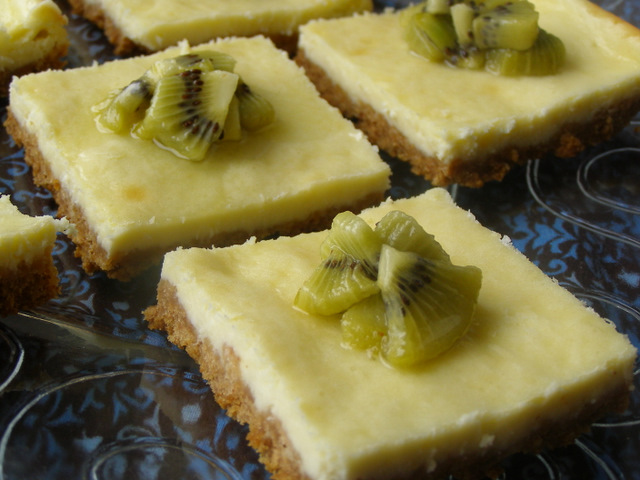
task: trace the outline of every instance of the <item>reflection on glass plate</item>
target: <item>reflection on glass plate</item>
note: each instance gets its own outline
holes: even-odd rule
[[[154,269],[126,284],[111,280],[100,274],[87,277],[73,253],[73,245],[64,237],[57,238],[54,260],[61,274],[62,296],[40,308],[4,319],[0,325],[0,480],[47,479],[144,480],[172,478],[207,479],[266,479],[270,477],[246,442],[246,428],[229,419],[217,405],[192,359],[169,343],[164,335],[147,329],[140,312],[154,301],[159,269]],[[472,211],[481,223],[505,235],[539,267],[612,322],[640,348],[640,136],[636,122],[611,141],[570,160],[538,160],[510,172],[503,182],[489,184],[481,189],[450,188],[459,205]],[[627,412],[603,419],[571,446],[535,455],[516,455],[506,460],[501,480],[640,480],[640,365],[636,365],[635,388]],[[48,192],[35,186],[20,151],[3,129],[0,133],[0,193],[12,193],[12,199],[25,214],[55,214],[56,206]],[[71,67],[115,58],[99,29],[71,14],[69,28],[72,44],[68,59]],[[385,156],[393,171],[391,197],[410,197],[430,187],[429,183],[411,174],[407,164]],[[601,0],[600,5],[640,26],[640,4],[635,0]],[[404,5],[409,1],[377,1],[377,7]],[[0,103],[2,121],[6,120],[5,104]]]

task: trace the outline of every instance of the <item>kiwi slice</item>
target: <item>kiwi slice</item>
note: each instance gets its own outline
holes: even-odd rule
[[[486,52],[486,69],[494,73],[507,76],[517,76],[521,75],[538,76],[556,74],[565,61],[566,53],[563,42],[557,37],[541,29],[537,39],[532,47],[524,51],[508,49],[493,49]]]
[[[96,120],[101,127],[109,131],[116,133],[130,130],[133,125],[142,119],[151,99],[153,91],[153,86],[146,78],[140,78],[135,80],[122,89],[116,91],[109,95],[107,99],[94,107],[94,110],[97,114]]]
[[[191,70],[199,70],[202,72],[209,72],[215,70],[222,70],[233,73],[236,62],[232,56],[218,51],[203,51],[196,53],[189,53],[166,59],[160,60],[154,63],[145,75],[156,82],[161,78],[178,74]]]
[[[330,315],[342,313],[340,322],[343,342],[348,347],[380,353],[388,363],[400,367],[406,367],[428,360],[450,348],[467,330],[471,324],[482,276],[479,268],[453,266],[448,255],[434,237],[426,232],[412,216],[400,211],[392,211],[383,217],[373,230],[359,217],[349,212],[337,215],[330,231],[320,250],[322,261],[299,290],[294,301],[295,306],[310,313]]]
[[[378,236],[365,221],[351,212],[342,212],[334,218],[330,232],[320,247],[321,263],[302,286],[294,299],[294,305],[304,311],[315,314],[328,315],[342,312],[355,303],[379,291],[376,283],[378,255],[381,247],[381,242]]]
[[[241,127],[249,131],[256,131],[267,125],[271,124],[274,120],[275,116],[275,111],[272,105],[263,97],[252,90],[248,85],[243,82],[239,82],[238,87],[236,92],[236,96],[239,101],[239,110]]]
[[[386,360],[393,365],[405,367],[426,361],[439,355],[450,348],[457,340],[465,334],[471,324],[482,277],[481,272],[477,267],[469,266],[462,267],[453,265],[448,261],[428,260],[413,252],[404,252],[387,245],[383,245],[380,258],[378,282],[384,302],[388,328],[388,332],[382,344],[382,352]]]
[[[343,312],[352,305],[366,298],[379,292],[375,279],[371,277],[365,265],[358,259],[339,250],[334,250],[314,271],[301,287],[294,300],[294,305],[301,310],[312,314],[329,315]]]
[[[407,15],[404,34],[410,50],[432,61],[439,62],[443,61],[457,48],[457,39],[455,30],[450,16],[446,15],[434,14],[427,11],[416,11],[418,12]]]
[[[493,73],[507,75],[544,75],[558,72],[566,56],[561,40],[554,36],[553,46],[545,37],[546,33],[538,26],[539,14],[529,0],[426,0],[421,4],[407,8],[401,15],[404,38],[411,50],[431,61],[444,63],[459,68],[475,70],[486,70]],[[517,52],[527,52],[523,57]]]
[[[481,49],[498,48],[506,48],[518,50],[525,50],[531,47],[536,40],[538,33],[538,21],[539,15],[533,4],[526,0],[519,0],[498,5],[493,8],[482,10],[480,14],[474,18],[472,24],[473,36],[476,46]]]
[[[380,237],[383,243],[402,251],[411,251],[429,259],[448,260],[449,256],[436,240],[434,236],[426,232],[418,222],[411,216],[401,211],[391,211],[382,218],[376,225],[375,231]]]
[[[345,311],[340,320],[343,343],[348,347],[360,350],[367,350],[373,354],[379,353],[382,340],[386,337],[388,328],[385,313],[385,307],[384,302],[380,293],[376,293],[353,305]]]
[[[138,137],[153,140],[161,146],[170,150],[180,157],[195,161],[202,160],[212,143],[222,135],[230,104],[237,87],[238,75],[222,70],[216,70],[204,73],[199,70],[188,70],[180,74],[164,77],[159,80],[153,97],[144,117],[135,132]]]
[[[234,71],[236,61],[231,55],[215,51],[200,51],[157,61],[140,77],[122,89],[112,92],[108,97],[93,108],[98,126],[102,129],[116,133],[130,132],[139,138],[152,140],[180,157],[192,160],[202,160],[212,143],[220,140],[237,141],[242,139],[242,130],[256,130],[274,122],[275,110],[268,100],[252,91]]]

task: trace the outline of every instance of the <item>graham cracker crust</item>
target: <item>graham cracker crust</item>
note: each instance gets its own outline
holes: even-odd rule
[[[384,198],[385,192],[376,192],[367,194],[346,205],[339,205],[309,213],[304,219],[291,221],[263,229],[230,231],[212,235],[208,237],[149,249],[129,251],[123,254],[110,256],[100,244],[95,233],[85,219],[82,206],[75,203],[53,174],[46,159],[40,151],[37,137],[24,129],[16,120],[9,105],[5,127],[17,145],[25,147],[25,161],[32,169],[34,183],[50,191],[58,206],[58,217],[65,217],[76,226],[76,232],[70,235],[76,247],[75,256],[81,258],[84,270],[90,275],[102,269],[110,278],[127,281],[147,269],[159,263],[165,253],[178,247],[198,247],[225,246],[241,243],[253,236],[260,239],[278,235],[292,236],[304,232],[323,230],[329,227],[333,218],[342,211],[350,210],[357,214],[363,209],[380,203]]]
[[[527,146],[508,146],[495,153],[483,158],[458,158],[447,164],[443,164],[438,158],[425,154],[414,145],[396,128],[387,122],[383,115],[367,104],[353,99],[327,75],[324,69],[307,58],[303,49],[298,49],[295,60],[305,71],[323,97],[331,104],[341,110],[344,116],[353,120],[356,126],[368,136],[369,140],[391,155],[410,163],[412,172],[427,179],[435,186],[447,186],[453,184],[477,188],[490,181],[500,181],[514,165],[527,163],[526,161],[552,155],[561,158],[573,157],[589,146],[595,145],[608,139],[624,128],[640,109],[640,95],[636,93],[616,104],[604,107],[583,123],[568,123],[557,126],[557,133],[544,144]]]
[[[67,55],[69,44],[68,42],[58,44],[45,56],[33,62],[13,70],[4,70],[0,71],[0,98],[8,96],[9,86],[13,77],[46,70],[51,69],[61,69],[66,65],[66,61],[62,58]]]
[[[84,17],[102,29],[109,42],[114,46],[114,54],[124,56],[153,53],[152,51],[144,46],[137,43],[125,35],[115,21],[98,5],[88,5],[82,0],[68,0],[74,13]],[[291,56],[295,53],[298,41],[298,36],[297,32],[291,35],[281,34],[268,34],[261,32],[256,32],[255,35],[263,35],[271,39],[277,47],[287,52]]]
[[[167,280],[160,280],[158,287],[157,305],[146,308],[144,315],[149,327],[167,332],[170,341],[187,352],[198,364],[203,377],[209,384],[219,405],[227,410],[228,415],[241,423],[249,425],[248,444],[259,453],[259,458],[275,480],[313,480],[301,470],[300,458],[278,419],[268,411],[261,411],[256,408],[250,389],[242,377],[239,366],[241,360],[229,345],[220,350],[215,349],[208,339],[199,338],[177,296],[177,289]],[[630,385],[623,379],[618,379],[618,384],[601,393],[598,401],[588,403],[576,409],[574,416],[563,421],[541,418],[528,436],[512,442],[507,449],[486,449],[439,461],[435,470],[427,471],[427,465],[407,475],[394,476],[394,480],[434,480],[452,475],[461,480],[478,480],[486,477],[497,478],[503,470],[499,463],[514,453],[538,453],[543,450],[569,445],[580,435],[588,431],[591,424],[606,414],[612,412],[623,412],[628,405]]]
[[[52,253],[52,247],[49,247],[29,263],[23,261],[14,269],[0,267],[0,317],[16,313],[21,310],[35,307],[43,304],[59,295],[60,290],[58,272],[53,262]]]

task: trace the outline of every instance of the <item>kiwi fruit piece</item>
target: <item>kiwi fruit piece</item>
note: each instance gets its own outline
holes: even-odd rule
[[[275,110],[269,101],[254,92],[233,72],[237,61],[231,56],[221,52],[207,50],[195,53],[190,53],[157,61],[140,77],[125,87],[110,94],[108,98],[93,108],[98,126],[107,131],[118,133],[129,131],[138,138],[154,140],[159,145],[173,152],[178,156],[192,160],[201,160],[212,143],[219,140],[237,141],[242,139],[242,130],[257,130],[273,122],[275,118]]]
[[[219,140],[224,141],[238,141],[242,139],[242,127],[240,119],[239,99],[234,95],[231,100],[228,111],[223,130]]]
[[[114,92],[104,101],[97,105],[94,110],[97,114],[96,120],[100,126],[107,130],[115,133],[119,133],[130,130],[133,125],[142,119],[151,99],[153,91],[153,86],[146,78],[140,78],[133,81],[122,89]]]
[[[352,305],[379,292],[376,282],[370,275],[363,263],[339,250],[335,250],[315,269],[299,290],[294,300],[294,304],[297,308],[310,314],[331,315],[343,312]]]
[[[401,251],[409,251],[414,252],[427,259],[440,260],[448,260],[449,256],[437,241],[434,236],[426,232],[420,224],[411,216],[399,210],[394,210],[385,215],[376,225],[375,232],[380,236],[382,243],[389,245]]]
[[[179,74],[188,70],[212,71],[217,69],[232,72],[235,65],[235,59],[229,55],[215,51],[204,51],[197,53],[191,53],[157,61],[141,76],[123,88],[114,92],[104,101],[97,105],[94,109],[98,114],[97,119],[98,123],[107,130],[117,133],[128,131],[143,118],[159,80],[164,77]]]
[[[425,0],[425,11],[434,14],[446,14],[450,12],[450,0]]]
[[[320,250],[321,258],[327,258],[333,251],[338,250],[358,260],[371,278],[375,280],[377,273],[377,263],[382,242],[378,234],[360,217],[351,212],[347,211],[335,216],[332,222],[331,228],[327,237],[321,245]]]
[[[392,366],[407,367],[430,359],[449,349],[467,330],[471,323],[482,279],[481,271],[475,266],[463,267],[453,265],[448,255],[434,237],[426,232],[412,216],[400,211],[391,211],[382,218],[372,230],[364,220],[348,211],[335,217],[330,232],[320,248],[321,263],[299,289],[294,301],[296,307],[309,313],[325,315],[341,314],[340,323],[344,345],[356,349],[377,352]]]
[[[472,27],[474,42],[479,49],[499,48],[506,48],[518,50],[526,50],[534,44],[538,35],[538,21],[539,15],[533,4],[526,0],[519,0],[498,5],[493,8],[484,10],[473,19]]]
[[[376,283],[377,269],[377,259],[381,245],[379,238],[366,222],[351,212],[342,212],[334,218],[329,234],[320,247],[321,263],[304,283],[294,299],[294,305],[301,310],[314,314],[328,315],[344,312],[347,308],[365,298],[378,292]]]
[[[401,15],[403,32],[406,42],[411,50],[431,61],[444,63],[457,68],[472,70],[486,70],[492,73],[511,76],[520,75],[545,75],[557,72],[567,55],[560,39],[554,36],[550,42],[538,25],[539,14],[529,0],[426,0],[422,3],[405,9]],[[524,56],[517,53],[526,52]]]
[[[563,42],[557,37],[541,29],[537,39],[533,46],[527,50],[522,51],[509,49],[493,49],[486,52],[486,69],[494,73],[506,76],[518,76],[522,75],[537,76],[551,75],[557,73],[564,63],[566,54]]]
[[[353,305],[345,311],[340,320],[342,339],[344,345],[357,350],[366,350],[373,354],[379,353],[382,340],[387,336],[387,326],[384,302],[380,293],[376,293]]]
[[[240,123],[243,128],[249,131],[256,131],[267,125],[271,124],[274,120],[275,116],[275,111],[271,103],[262,96],[256,93],[245,83],[241,81],[238,85],[236,96],[239,102]]]
[[[231,101],[237,88],[238,78],[236,74],[221,70],[216,70],[204,73],[197,69],[185,71],[179,74],[161,78],[156,85],[154,95],[142,121],[134,133],[140,138],[153,140],[158,144],[180,157],[195,161],[202,160],[213,142],[219,139],[222,134]]]
[[[178,74],[190,70],[199,70],[202,72],[207,72],[215,70],[222,70],[233,73],[236,62],[232,56],[221,52],[208,50],[195,53],[189,53],[157,61],[151,67],[145,75],[156,82],[161,78]]]
[[[475,266],[456,266],[447,261],[429,260],[413,252],[404,252],[383,244],[380,257],[378,283],[384,303],[388,329],[387,334],[382,343],[382,353],[386,361],[395,366],[406,367],[418,364],[438,356],[453,346],[467,331],[471,324],[482,279],[481,271]]]
[[[434,62],[443,62],[457,47],[457,39],[455,30],[450,15],[445,15],[435,14],[425,11],[416,11],[418,12],[408,14],[405,22],[404,35],[410,50]]]

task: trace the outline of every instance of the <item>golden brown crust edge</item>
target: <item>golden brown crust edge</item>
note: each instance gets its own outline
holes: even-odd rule
[[[248,443],[260,454],[260,459],[275,480],[312,480],[301,471],[300,459],[277,418],[267,412],[257,410],[249,388],[244,382],[239,369],[239,358],[229,346],[220,351],[216,350],[208,340],[199,338],[179,301],[175,287],[167,280],[161,280],[158,286],[157,305],[146,308],[144,315],[151,328],[167,331],[170,342],[184,349],[198,363],[203,376],[210,386],[218,403],[234,419],[249,426]],[[495,451],[487,450],[460,458],[455,458],[440,462],[435,470],[428,472],[422,469],[394,480],[433,480],[451,475],[462,480],[475,480],[489,476],[495,479],[501,472],[500,461],[515,453],[537,453],[542,450],[568,445],[579,435],[589,430],[591,424],[608,412],[623,412],[628,404],[630,387],[624,379],[620,379],[619,383],[608,392],[601,394],[599,401],[587,404],[570,419],[563,423],[556,419],[548,420],[541,419],[536,428],[528,436],[513,444],[506,450]]]
[[[226,246],[243,242],[254,235],[258,240],[275,235],[294,235],[305,232],[322,230],[328,228],[334,216],[347,209],[357,213],[363,209],[380,203],[384,198],[385,192],[374,192],[364,196],[347,205],[340,205],[310,213],[306,218],[292,221],[266,228],[250,231],[241,230],[221,233],[189,243],[183,243],[150,249],[133,251],[121,256],[109,256],[101,246],[95,234],[86,221],[81,206],[74,203],[55,177],[49,167],[39,148],[38,139],[32,134],[28,132],[17,122],[9,105],[5,127],[18,146],[24,146],[26,163],[32,168],[34,182],[50,191],[59,208],[58,216],[68,218],[76,227],[76,232],[70,235],[76,247],[75,256],[82,259],[83,269],[90,275],[100,270],[105,271],[110,278],[127,281],[148,268],[160,262],[164,253],[180,246],[187,247],[195,247]]]
[[[352,119],[358,128],[365,132],[370,141],[391,155],[410,163],[413,173],[424,177],[436,186],[447,186],[451,184],[457,184],[469,187],[480,187],[488,181],[500,181],[514,165],[523,164],[530,159],[541,158],[549,154],[562,158],[573,157],[589,146],[597,144],[610,138],[627,125],[640,108],[640,97],[637,93],[613,105],[608,106],[595,113],[589,121],[584,123],[569,123],[558,126],[557,132],[547,143],[525,147],[509,146],[485,158],[471,159],[457,159],[447,164],[442,164],[439,159],[425,154],[418,149],[397,129],[388,123],[382,114],[374,110],[370,105],[351,99],[347,93],[329,77],[323,69],[306,57],[303,49],[298,49],[295,61],[306,70],[307,75],[316,86],[320,93],[328,102],[342,111],[344,116]]]
[[[60,291],[58,272],[53,262],[52,253],[52,247],[48,247],[30,263],[21,262],[16,269],[0,268],[0,317],[16,313],[21,310],[36,307],[58,296]]]
[[[259,453],[261,461],[272,474],[274,479],[286,479],[311,480],[300,472],[300,461],[279,421],[267,412],[261,412],[256,409],[251,392],[243,381],[239,366],[239,359],[231,348],[226,347],[221,351],[214,349],[209,340],[199,338],[177,298],[175,287],[165,280],[161,280],[158,286],[158,305],[147,308],[143,313],[150,328],[166,331],[170,341],[187,352],[199,365],[201,373],[212,389],[217,403],[233,418],[243,424],[249,424],[250,431],[247,437],[250,445]]]

